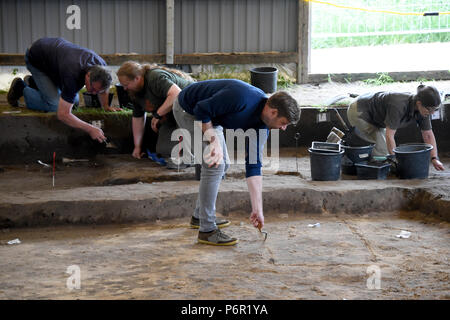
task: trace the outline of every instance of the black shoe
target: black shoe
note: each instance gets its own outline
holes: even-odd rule
[[[23,80],[27,86],[33,89],[38,90],[39,90],[32,76],[28,75],[26,76],[25,76]]]
[[[217,229],[210,232],[199,232],[198,237],[198,243],[213,245],[222,246],[229,246],[234,245],[238,243],[238,239],[230,237],[224,233],[219,229]]]
[[[18,101],[23,95],[23,91],[25,87],[25,83],[24,82],[21,78],[17,77],[12,82],[9,90],[7,96],[7,100],[10,105],[16,107],[18,107]]]
[[[226,227],[230,225],[230,222],[231,221],[218,219],[217,220],[217,217],[215,222],[218,228],[222,228]],[[193,216],[191,217],[190,228],[198,229],[200,227],[200,223],[199,219],[198,219]]]

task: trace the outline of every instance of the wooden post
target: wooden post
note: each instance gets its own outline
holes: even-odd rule
[[[166,30],[166,64],[173,64],[174,62],[174,0],[166,0],[166,15],[167,19]]]
[[[310,68],[311,34],[311,7],[309,1],[305,0],[299,0],[298,5],[299,5],[298,12],[298,52],[297,75],[297,83],[299,84],[308,83],[308,76]]]

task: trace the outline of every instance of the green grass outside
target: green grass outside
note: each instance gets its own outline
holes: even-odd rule
[[[429,16],[401,15],[382,13],[375,13],[339,8],[327,5],[314,3],[312,7],[312,49],[339,47],[381,45],[408,43],[450,42],[450,32],[418,34],[363,36],[351,36],[352,33],[371,32],[410,31],[415,30],[450,29],[450,15]],[[450,0],[380,0],[376,1],[368,0],[328,0],[331,3],[353,7],[401,12],[450,12]],[[314,34],[321,33],[349,33],[349,36],[343,37],[315,38]]]

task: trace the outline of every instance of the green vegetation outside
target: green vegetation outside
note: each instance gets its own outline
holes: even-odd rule
[[[408,43],[450,42],[450,15],[427,16],[407,15],[368,12],[360,10],[337,8],[329,5],[312,3],[312,49],[340,47],[386,45]],[[450,12],[450,1],[446,0],[380,0],[376,1],[368,0],[329,0],[328,2],[333,4],[366,9],[392,11],[406,13],[441,12]],[[374,35],[364,35],[370,32]],[[327,37],[321,36],[330,35]]]

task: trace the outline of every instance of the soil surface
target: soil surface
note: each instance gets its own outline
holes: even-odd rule
[[[433,215],[410,211],[392,211],[388,208],[400,194],[388,188],[400,183],[398,179],[363,181],[351,176],[341,177],[351,181],[323,182],[310,181],[309,158],[304,149],[298,150],[296,162],[295,149],[282,149],[279,171],[265,170],[265,190],[271,190],[268,201],[284,201],[281,186],[329,192],[335,190],[334,200],[356,209],[356,214],[334,213],[333,204],[318,204],[321,213],[284,212],[273,208],[281,204],[272,204],[272,210],[266,213],[265,231],[269,233],[267,240],[250,224],[247,211],[231,211],[225,216],[233,223],[223,231],[240,239],[235,247],[217,247],[197,244],[197,230],[188,228],[189,216],[146,223],[78,226],[74,225],[32,228],[13,228],[0,230],[0,299],[450,299],[449,270],[450,224]],[[38,164],[32,169],[15,171],[8,167],[1,173],[0,188],[3,198],[14,197],[24,203],[54,199],[67,201],[66,214],[74,211],[87,197],[116,200],[121,197],[133,200],[150,194],[181,199],[195,189],[193,167],[180,171],[163,169],[145,159],[138,161],[124,155],[95,159],[102,164],[97,166],[84,162],[60,166],[56,180],[57,190],[51,190],[51,171]],[[242,167],[234,166],[222,185],[218,209],[248,200]],[[422,181],[401,182],[406,186],[434,186],[442,199],[449,199],[448,176],[430,169],[430,178]],[[110,186],[106,182],[124,183],[145,177],[166,180],[185,180]],[[71,273],[66,271],[74,266],[80,270],[80,289],[69,289]],[[370,212],[363,207],[372,206],[379,194],[387,201],[382,210]],[[304,191],[304,205],[316,206],[317,197]],[[403,230],[412,232],[409,239],[395,237]],[[113,213],[116,202],[105,201]],[[21,244],[6,244],[13,239],[19,239]],[[364,188],[373,188],[373,192],[361,193]],[[443,159],[445,166],[449,169],[449,159]],[[360,192],[351,197],[348,192]],[[318,227],[307,226],[320,222]],[[380,275],[378,284],[373,278]]]
[[[219,247],[196,244],[197,231],[188,227],[188,218],[146,224],[78,227],[61,227],[3,230],[0,234],[1,241],[20,238],[21,244],[0,245],[1,262],[0,299],[340,299],[450,299],[449,270],[449,255],[450,231],[448,223],[426,217],[417,212],[375,213],[360,215],[305,214],[297,215],[279,213],[266,218],[267,241],[250,225],[247,214],[236,212],[228,216],[233,224],[223,231],[239,238],[239,243],[232,247]],[[73,273],[66,273],[70,266],[80,269],[80,289],[73,289],[76,283],[69,280]],[[403,239],[396,237],[402,230],[411,232],[410,238]],[[320,222],[318,227],[307,227]],[[373,281],[378,274],[380,282]],[[371,270],[379,270],[374,275]]]
[[[73,189],[81,187],[102,186],[109,186],[140,183],[152,183],[172,181],[190,181],[195,180],[195,167],[179,168],[175,167],[168,169],[147,158],[135,159],[129,154],[116,154],[114,155],[98,155],[94,158],[76,159],[66,158],[65,163],[61,161],[57,162],[55,168],[55,187],[52,179],[53,171],[51,162],[40,161],[50,166],[50,167],[37,163],[26,165],[21,164],[13,165],[4,165],[0,167],[0,190],[5,192],[14,191],[14,192]],[[263,175],[268,178],[272,177],[277,178],[298,176],[303,181],[311,180],[310,158],[307,148],[282,148],[279,152],[279,161],[266,156],[263,161]],[[429,179],[437,182],[450,181],[450,159],[444,155],[441,159],[446,169],[442,172],[436,171],[430,164]],[[227,181],[235,179],[239,181],[245,178],[245,166],[241,164],[232,164],[226,173]],[[356,180],[357,176],[341,174],[341,180]],[[389,174],[386,181],[397,180],[395,175]],[[342,184],[342,190],[348,189],[348,185]],[[383,186],[384,182],[379,180],[379,184]],[[361,179],[359,183],[365,183]]]

